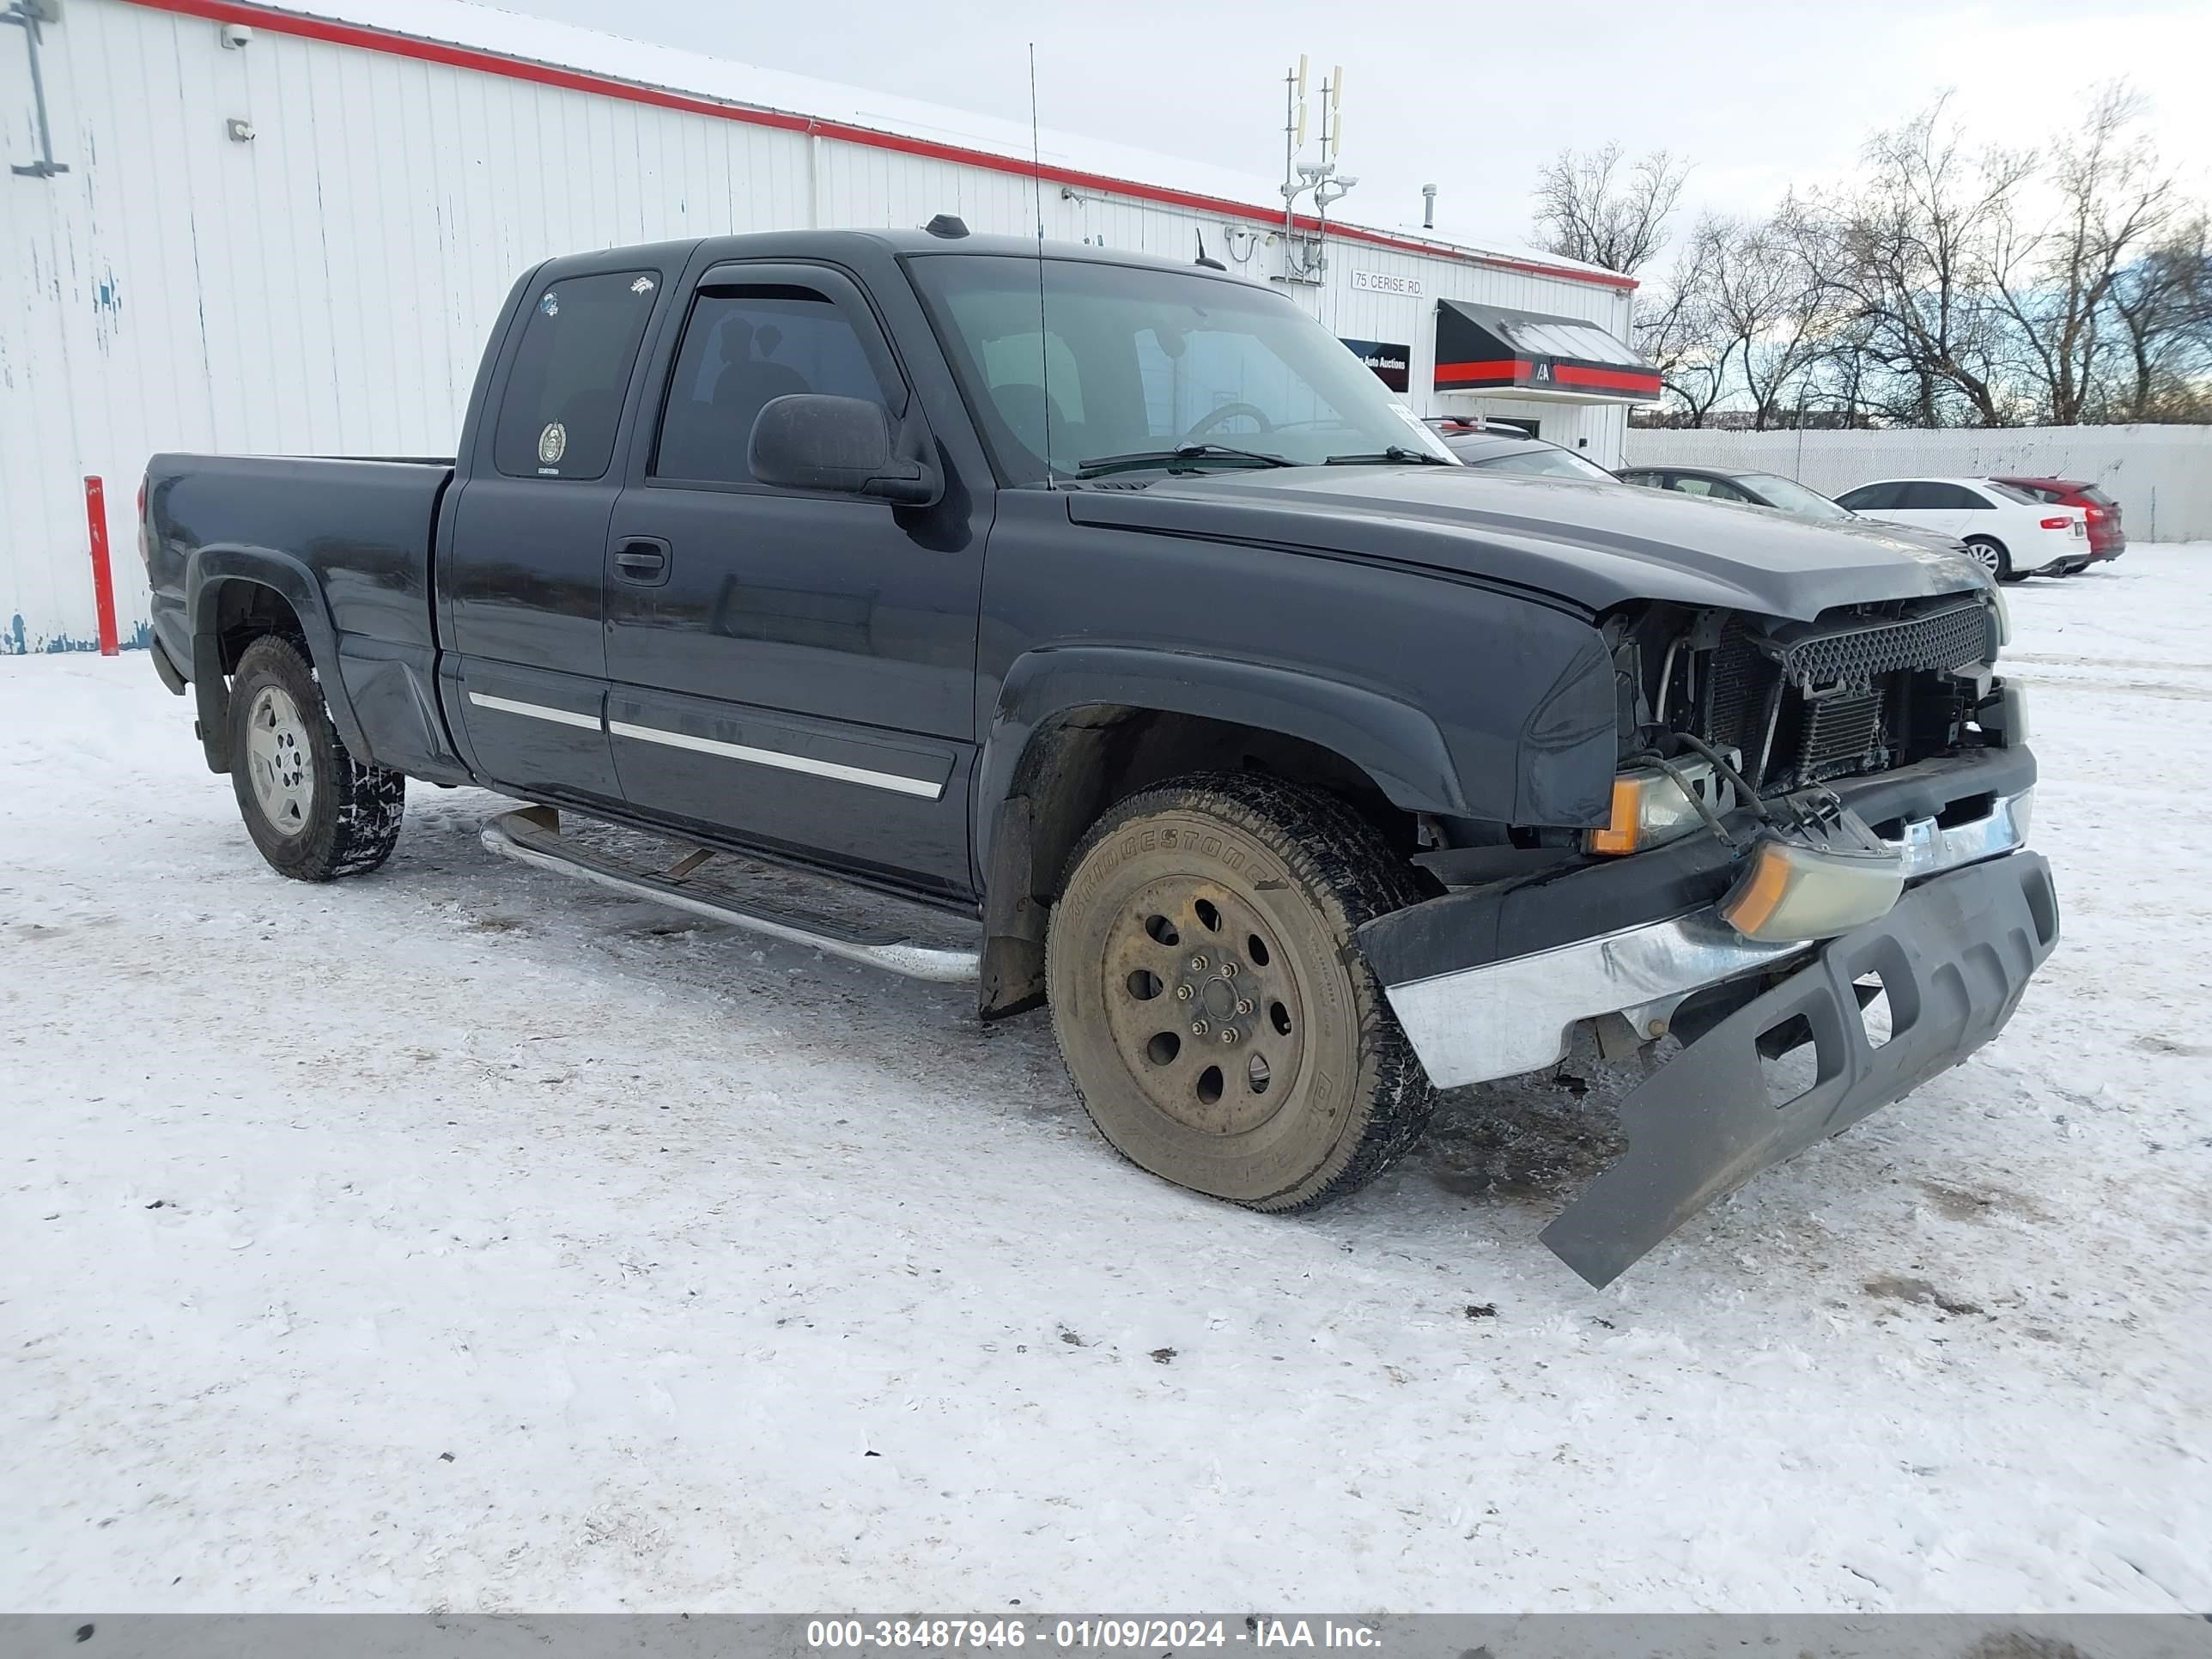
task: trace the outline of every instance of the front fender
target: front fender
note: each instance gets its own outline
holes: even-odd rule
[[[242,581],[268,588],[287,602],[298,620],[335,727],[350,753],[367,759],[370,752],[339,668],[337,635],[319,581],[301,560],[281,550],[255,546],[215,544],[194,550],[188,559],[185,583],[185,607],[191,633],[192,677],[202,741],[211,771],[228,771],[228,684],[222,669],[218,616],[224,591]]]
[[[1435,720],[1423,710],[1379,691],[1271,665],[1140,647],[1070,646],[1041,648],[1018,658],[1005,676],[978,770],[980,799],[988,809],[1009,793],[1022,755],[1036,730],[1054,717],[1085,706],[1122,706],[1213,718],[1303,739],[1339,755],[1362,769],[1394,804],[1410,811],[1463,816],[1470,809],[1448,745]]]

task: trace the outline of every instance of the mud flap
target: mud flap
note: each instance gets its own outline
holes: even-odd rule
[[[1997,1034],[2013,1014],[2028,979],[2057,944],[2059,916],[2047,861],[2025,850],[1936,878],[1909,890],[1886,917],[1831,942],[1808,965],[1724,1018],[1623,1099],[1619,1115],[1630,1150],[1543,1231],[1542,1242],[1594,1287],[1606,1285],[1709,1204],[1741,1187],[1759,1171],[1841,1131],[1963,1060]],[[1815,1062],[1810,1088],[1778,1105],[1771,1103],[1759,1041],[1800,1019],[1809,1031]],[[1855,984],[1878,974],[1891,1011],[1891,1036],[1878,1048],[1869,1037]]]

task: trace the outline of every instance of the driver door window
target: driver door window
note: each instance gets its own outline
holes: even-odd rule
[[[654,478],[706,483],[752,484],[748,451],[753,423],[766,403],[782,396],[815,392],[885,404],[884,392],[853,320],[825,295],[801,288],[779,285],[702,292],[694,306],[671,379],[652,472]]]

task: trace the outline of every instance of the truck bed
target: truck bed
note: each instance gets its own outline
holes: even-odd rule
[[[242,457],[162,453],[149,461],[142,552],[147,564],[155,646],[186,681],[228,666],[222,653],[225,621],[247,602],[245,581],[285,584],[281,598],[295,610],[321,662],[337,662],[342,683],[331,698],[333,719],[357,756],[431,777],[458,767],[435,702],[433,556],[438,514],[454,466],[444,459]]]

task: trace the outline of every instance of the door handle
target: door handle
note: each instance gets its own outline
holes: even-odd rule
[[[617,543],[611,560],[616,571],[623,580],[641,585],[658,585],[665,581],[669,572],[670,553],[667,543],[656,538],[631,537]]]

